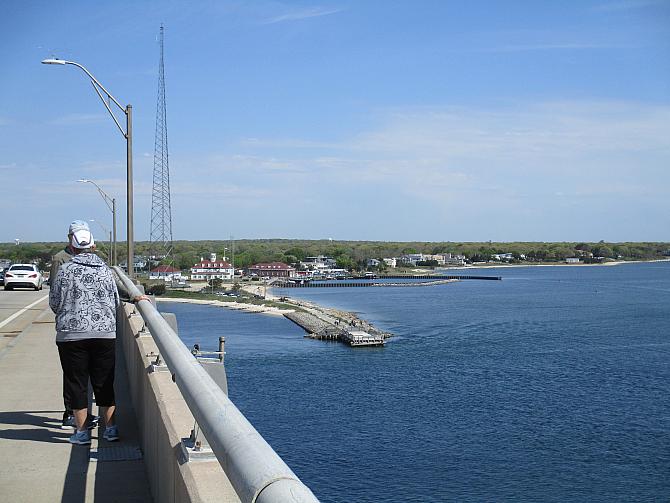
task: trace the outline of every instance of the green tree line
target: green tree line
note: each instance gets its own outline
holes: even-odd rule
[[[231,263],[234,249],[234,264],[236,268],[243,268],[256,263],[277,261],[288,263],[295,263],[309,256],[324,255],[336,259],[339,267],[348,269],[363,268],[366,260],[371,258],[398,257],[404,254],[415,253],[433,254],[448,253],[463,255],[470,261],[489,261],[492,254],[511,253],[518,259],[524,255],[528,261],[547,262],[559,262],[571,257],[592,255],[609,259],[640,260],[670,258],[670,243],[664,242],[498,242],[397,242],[273,239],[243,239],[232,242],[225,240],[193,241],[174,241],[172,265],[185,271],[202,258],[209,258],[210,253],[216,253],[219,260],[225,256]],[[30,243],[0,243],[0,259],[7,259],[13,262],[36,262],[45,270],[53,255],[65,246],[64,242],[34,242]],[[150,242],[136,242],[134,254],[148,256],[150,252]],[[118,243],[118,255],[120,262],[125,258],[126,248],[124,243]]]

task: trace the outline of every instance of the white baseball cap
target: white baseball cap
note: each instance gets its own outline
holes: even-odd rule
[[[78,249],[88,249],[94,246],[95,242],[92,234],[89,230],[81,229],[75,231],[72,236],[71,242],[72,246]]]
[[[88,231],[90,230],[87,222],[82,220],[75,220],[70,224],[69,229],[69,234],[75,234],[73,233],[79,230],[84,230]]]

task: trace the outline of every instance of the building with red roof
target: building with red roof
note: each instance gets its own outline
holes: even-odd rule
[[[210,260],[206,260],[203,258],[191,268],[191,280],[196,281],[208,281],[212,279],[217,279],[228,280],[233,278],[234,270],[233,266],[224,260],[217,260],[216,253],[210,253]]]
[[[278,262],[272,262],[270,263],[261,263],[250,266],[247,270],[248,275],[255,275],[261,277],[289,277],[293,276],[296,269],[284,263]]]

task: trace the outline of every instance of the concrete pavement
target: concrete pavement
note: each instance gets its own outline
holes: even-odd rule
[[[102,439],[102,431],[94,430],[92,446],[73,446],[67,441],[73,430],[60,429],[63,409],[62,394],[62,375],[56,347],[54,318],[47,303],[48,288],[42,291],[0,291],[0,450],[2,461],[0,465],[0,497],[1,501],[42,502],[152,502],[127,383],[127,374],[120,345],[117,345],[117,368],[116,372],[117,416],[121,437],[119,442],[110,443]]]

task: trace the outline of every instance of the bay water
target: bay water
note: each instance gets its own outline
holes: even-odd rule
[[[470,281],[422,287],[286,289],[273,292],[351,311],[396,335],[382,348],[351,348],[340,343],[305,339],[303,330],[285,318],[190,304],[159,303],[160,311],[176,313],[182,340],[189,346],[198,342],[202,348],[215,349],[219,335],[225,336],[229,396],[249,420],[322,502],[568,501],[670,501],[670,262],[608,266],[517,267],[480,270],[476,273],[503,277],[502,281]]]

